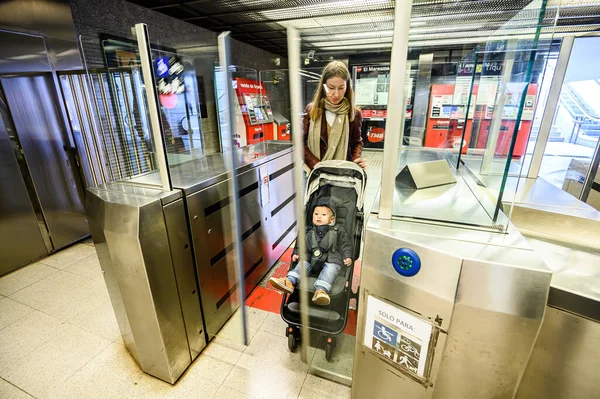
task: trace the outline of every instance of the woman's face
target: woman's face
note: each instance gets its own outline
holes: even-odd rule
[[[331,77],[325,82],[324,87],[326,94],[327,99],[333,104],[337,104],[341,101],[345,94],[346,90],[346,82],[343,78],[339,77]]]

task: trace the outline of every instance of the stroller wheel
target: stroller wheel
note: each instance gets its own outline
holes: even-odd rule
[[[295,352],[296,349],[298,345],[298,341],[293,333],[289,333],[288,336],[288,346],[291,352]]]
[[[334,338],[328,338],[327,341],[325,349],[325,357],[327,361],[331,361],[333,348],[336,346],[336,342],[335,342]]]

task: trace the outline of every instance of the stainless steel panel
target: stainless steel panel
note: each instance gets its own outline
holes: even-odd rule
[[[263,215],[266,221],[266,225],[265,234],[267,242],[266,248],[268,260],[270,265],[274,264],[296,238],[297,230],[295,223],[297,219],[295,210],[296,202],[299,199],[293,181],[293,158],[291,153],[282,156],[268,163],[268,169],[270,178],[269,187],[270,200],[269,205],[263,208]]]
[[[4,111],[3,104],[0,104],[0,276],[18,268],[48,253],[46,246],[42,237],[35,212],[30,200],[19,166],[15,157],[22,157],[21,152],[14,152],[9,137],[14,135],[8,121],[5,122],[7,116]],[[0,96],[0,101],[4,100]]]
[[[0,59],[0,74],[26,73],[37,72],[47,72],[51,71],[51,66],[47,56],[45,44],[42,38],[39,37],[9,32],[0,31],[0,42],[1,46]]]
[[[54,0],[50,1],[44,0],[13,0],[11,1],[5,1],[0,4],[0,27],[10,30],[40,34],[49,37],[70,41],[76,41],[76,34],[70,7],[68,0]]]
[[[598,370],[600,370],[600,323],[571,314],[561,310],[548,307],[542,327],[516,395],[516,399],[584,399],[595,398],[599,397],[598,378]]]
[[[184,201],[181,199],[163,207],[171,253],[181,308],[185,324],[191,358],[195,359],[206,345],[206,337],[200,304],[200,298],[195,269],[186,216]]]
[[[42,75],[2,78],[1,83],[4,90],[17,134],[21,143],[55,248],[63,247],[89,234],[84,208],[82,203],[83,189],[76,167],[74,158],[69,152],[70,144],[62,116],[58,106],[59,101],[51,74]]]
[[[417,236],[404,233],[392,234],[388,232],[375,230],[366,235],[363,262],[364,272],[361,276],[361,286],[368,290],[372,285],[385,292],[392,292],[392,295],[385,297],[391,301],[397,303],[419,314],[434,319],[438,316],[443,320],[441,326],[446,331],[450,325],[461,268],[462,259],[446,252],[433,251],[430,245],[423,245],[423,241]],[[419,254],[422,264],[421,270],[416,276],[408,278],[400,276],[393,268],[391,262],[392,256],[395,250],[403,247],[412,249]],[[367,276],[372,274],[372,280],[362,280]]]
[[[600,252],[579,246],[572,247],[563,243],[548,241],[537,238],[527,238],[530,244],[544,260],[553,273],[550,295],[548,305],[595,321],[600,323]],[[589,234],[594,235],[590,230]]]
[[[453,316],[448,333],[448,341],[454,343],[444,350],[444,358],[441,365],[433,398],[463,397],[468,398],[507,398],[512,397],[525,367],[538,333],[543,318],[550,285],[551,273],[506,266],[502,264],[492,264],[466,260],[463,263]]]
[[[194,246],[194,250],[205,322],[209,339],[212,339],[237,308],[235,292],[238,285],[234,265],[233,239],[229,222],[230,205],[229,205],[228,180],[186,197]],[[244,253],[244,267],[249,293],[264,275],[267,262],[263,255],[262,246],[265,240],[263,234],[264,229],[260,210],[257,171],[254,169],[240,175],[242,222],[242,230]]]
[[[99,258],[125,344],[144,371],[167,382],[174,383],[191,363],[191,358],[186,330],[171,253],[170,243],[160,197],[162,193],[157,189],[154,196],[130,195],[115,191],[94,188],[88,190],[87,207],[94,237],[100,248]]]

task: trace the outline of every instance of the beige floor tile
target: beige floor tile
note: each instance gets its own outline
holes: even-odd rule
[[[76,244],[68,248],[60,251],[48,257],[44,258],[40,261],[45,264],[59,269],[64,269],[78,261],[83,259],[91,255],[96,253],[95,248],[91,246],[83,244]]]
[[[248,395],[258,398],[297,398],[309,367],[302,362],[298,353],[290,353],[287,347],[287,338],[259,331],[254,338],[225,381],[224,385]]]
[[[55,268],[50,267],[44,264],[37,262],[17,270],[0,278],[0,293],[4,296],[9,296],[49,276],[58,272]]]
[[[26,316],[4,328],[0,332],[0,376],[4,376],[3,371],[10,366],[16,364],[21,360],[57,334],[61,326],[61,321],[38,311],[33,311]]]
[[[32,307],[36,309],[41,310],[54,304],[73,299],[73,296],[80,291],[85,292],[82,288],[89,283],[89,279],[62,271],[58,272],[11,295],[12,299]]]
[[[325,360],[325,344],[322,337],[319,343],[315,354],[311,363],[311,372],[317,374],[330,376],[329,378],[343,384],[347,384],[351,382],[354,363],[354,359],[355,337],[344,334],[340,334],[336,336],[337,344],[333,351],[331,361]]]
[[[243,341],[242,319],[240,311],[238,310],[217,334],[218,342],[231,347],[240,351],[245,349]],[[264,311],[260,309],[246,307],[248,339],[251,341],[268,315],[269,312]]]
[[[0,398],[5,399],[32,399],[33,397],[22,390],[16,387],[10,383],[1,378],[0,379]]]
[[[37,397],[45,397],[110,344],[108,340],[68,324],[63,324],[56,335],[17,363],[13,364],[3,372],[3,377],[17,386]]]
[[[70,323],[85,330],[93,333],[110,340],[111,341],[115,341],[120,335],[119,327],[110,301],[108,301],[86,313],[81,314],[80,316],[73,319]]]
[[[276,313],[272,313],[270,312],[261,326],[260,330],[266,332],[284,337],[286,337],[285,333],[286,333],[287,324],[283,320],[280,314]]]
[[[63,383],[56,387],[48,397],[59,399],[104,398],[108,399],[115,398],[134,398],[139,391],[138,387],[144,375],[124,346],[112,342],[99,354],[75,373]]]
[[[186,379],[188,378],[180,380],[174,387],[168,387],[169,391],[166,395],[158,397],[161,398],[177,399],[200,398],[214,398],[214,395],[218,392],[220,385],[212,380],[206,379]]]
[[[112,343],[93,359],[52,392],[50,398],[64,399],[75,398],[144,398],[212,398],[219,388],[219,384],[207,378],[201,378],[197,375],[186,373],[174,386],[143,373],[125,347],[116,343]]]
[[[203,353],[197,358],[186,373],[181,379],[186,381],[191,380],[200,381],[206,379],[215,382],[220,386],[224,381],[234,366],[233,364],[214,358]]]
[[[26,316],[30,313],[34,311],[34,309],[4,296],[0,301],[0,330],[4,328],[22,318]]]
[[[351,395],[351,388],[331,381],[326,380],[326,379],[308,374],[305,380],[298,399],[320,399],[325,398],[346,399],[350,399]]]
[[[94,279],[103,277],[102,269],[100,263],[96,254],[95,253],[75,262],[62,270],[72,273],[91,279]]]
[[[80,286],[75,288],[71,291],[51,298],[45,306],[40,309],[43,312],[67,322],[77,325],[83,319],[88,315],[110,300],[104,283],[99,281],[85,280]],[[76,277],[81,279],[81,276]]]
[[[219,359],[232,365],[236,364],[245,349],[245,346],[240,350],[224,345],[217,339],[213,339],[209,344],[204,350],[201,355],[202,356],[206,355],[214,358]]]
[[[213,399],[254,399],[254,397],[245,394],[235,390],[226,386],[221,386],[216,394]]]

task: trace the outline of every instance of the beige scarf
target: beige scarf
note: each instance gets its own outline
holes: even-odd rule
[[[349,119],[348,114],[350,110],[350,104],[345,96],[340,103],[336,105],[333,104],[326,99],[324,102],[324,111],[329,111],[336,114],[334,121],[328,136],[327,150],[321,161],[332,160],[346,160],[349,142]],[[314,121],[310,119],[308,138],[308,149],[318,158],[320,158],[321,122],[322,124],[322,117]],[[304,170],[309,171],[308,167],[305,165]]]

